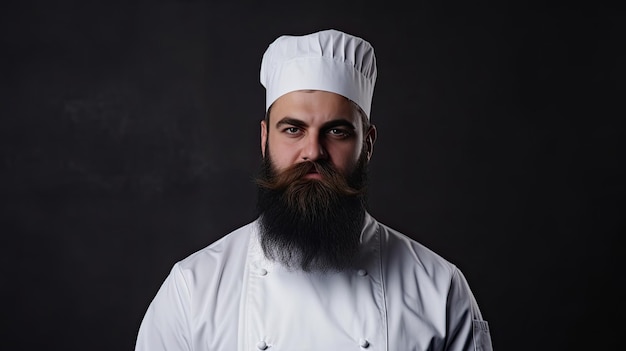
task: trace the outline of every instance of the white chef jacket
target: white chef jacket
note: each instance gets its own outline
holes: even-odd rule
[[[313,350],[460,351],[492,350],[488,325],[482,316],[466,280],[457,267],[410,238],[378,222],[367,213],[360,240],[361,246],[356,268],[342,272],[322,274],[288,270],[264,257],[258,238],[258,220],[241,227],[212,244],[175,264],[148,308],[138,332],[135,351],[252,351],[259,350],[278,351]]]

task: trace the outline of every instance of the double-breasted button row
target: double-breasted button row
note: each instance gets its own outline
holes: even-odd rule
[[[265,276],[268,274],[268,270],[264,268],[262,268],[258,270],[258,274],[261,276]],[[357,273],[359,276],[367,276],[368,274],[368,272],[364,269],[359,269],[358,268]]]
[[[364,349],[369,347],[371,345],[370,344],[368,340],[364,338],[360,338],[359,341],[359,346]],[[262,340],[257,343],[257,349],[261,350],[265,350],[269,348],[268,344],[264,341]],[[358,269],[357,272],[358,275],[363,277],[368,275],[368,272],[364,269]],[[268,274],[268,270],[264,268],[262,268],[258,270],[258,274],[261,276],[265,276]]]
[[[370,345],[367,339],[362,338],[360,339],[359,340],[359,344],[361,348],[368,348]],[[265,341],[261,340],[256,345],[259,350],[266,350],[268,347],[267,343]]]

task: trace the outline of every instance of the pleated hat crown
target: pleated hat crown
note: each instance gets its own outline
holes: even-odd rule
[[[377,75],[376,61],[373,48],[370,43],[361,38],[333,29],[329,29],[301,36],[285,35],[279,37],[269,45],[262,58],[260,74],[260,81],[266,90],[266,112],[272,104],[281,96],[287,93],[298,90],[323,90],[339,94],[346,97],[356,103],[366,114],[369,119],[374,88]]]

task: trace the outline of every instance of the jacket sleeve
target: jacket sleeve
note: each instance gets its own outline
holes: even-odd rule
[[[475,298],[463,274],[458,269],[454,269],[447,301],[447,326],[446,351],[492,351],[492,346],[488,323],[483,319]]]
[[[172,269],[149,306],[140,326],[135,347],[135,351],[191,351],[191,342],[189,320],[189,309],[190,301],[189,290],[178,263]]]

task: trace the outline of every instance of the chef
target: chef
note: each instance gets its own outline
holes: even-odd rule
[[[361,38],[332,29],[299,36],[283,35],[269,45],[261,61],[260,80],[266,91],[266,115],[260,124],[262,164],[258,177],[258,218],[175,264],[148,308],[138,332],[136,351],[184,350],[189,351],[381,350],[450,351],[492,350],[489,328],[461,271],[453,264],[409,237],[377,221],[366,209],[367,168],[376,138],[376,128],[370,121],[371,104],[377,73],[376,61],[372,45]]]

